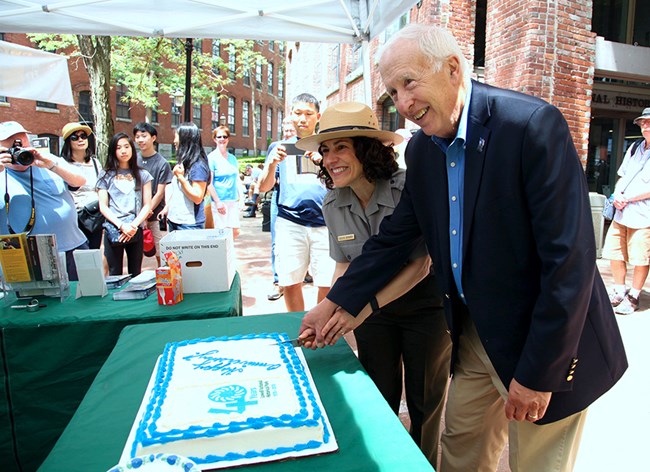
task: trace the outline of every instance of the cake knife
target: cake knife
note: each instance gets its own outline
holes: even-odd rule
[[[285,344],[289,343],[290,344],[294,347],[300,347],[304,345],[305,341],[309,340],[313,340],[314,336],[310,336],[312,337],[304,338],[306,339],[296,338],[290,339],[278,342],[277,344]]]

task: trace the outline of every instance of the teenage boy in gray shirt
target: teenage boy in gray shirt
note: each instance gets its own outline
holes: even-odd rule
[[[158,265],[160,265],[160,259],[159,244],[166,231],[161,231],[158,219],[158,215],[164,206],[165,190],[166,185],[170,183],[172,179],[172,175],[171,166],[163,156],[156,151],[155,144],[157,137],[157,130],[151,124],[144,122],[140,122],[135,125],[133,132],[135,141],[140,150],[138,157],[138,165],[149,172],[153,178],[152,183],[152,199],[151,206],[153,210],[146,223],[148,228],[152,231],[156,249],[156,257]]]

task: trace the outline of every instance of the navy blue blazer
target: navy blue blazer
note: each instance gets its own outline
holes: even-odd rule
[[[595,239],[585,176],[566,123],[558,109],[537,98],[473,82],[467,133],[463,217],[463,262],[462,281],[467,308],[492,363],[507,389],[513,378],[530,389],[555,392],[541,424],[564,418],[587,407],[617,382],[628,366],[621,336],[602,280],[596,266]],[[448,193],[444,153],[421,130],[410,141],[406,152],[407,168],[406,186],[395,212],[382,222],[379,234],[367,241],[362,254],[331,289],[328,298],[354,315],[402,268],[419,236],[423,235],[432,258],[439,284],[445,295],[447,319],[456,348],[460,329],[459,301],[450,265]]]

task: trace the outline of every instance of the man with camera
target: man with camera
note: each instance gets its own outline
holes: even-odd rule
[[[27,131],[17,121],[0,122],[0,193],[4,194],[5,210],[0,212],[0,234],[20,233],[37,234],[55,234],[59,251],[65,252],[69,280],[78,280],[77,272],[72,253],[76,249],[87,249],[89,244],[77,224],[77,214],[72,196],[68,190],[68,186],[79,187],[85,183],[85,178],[72,166],[63,159],[44,151],[40,151],[31,146]]]

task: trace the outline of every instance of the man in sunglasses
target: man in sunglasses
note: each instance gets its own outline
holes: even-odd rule
[[[77,214],[72,196],[67,187],[81,187],[86,180],[73,166],[63,159],[47,152],[31,147],[28,131],[16,121],[0,122],[0,192],[4,197],[5,205],[4,211],[0,211],[0,234],[27,233],[31,235],[42,234],[55,234],[58,250],[65,253],[69,280],[78,280],[76,267],[72,253],[77,249],[88,249],[88,241],[77,225]]]

